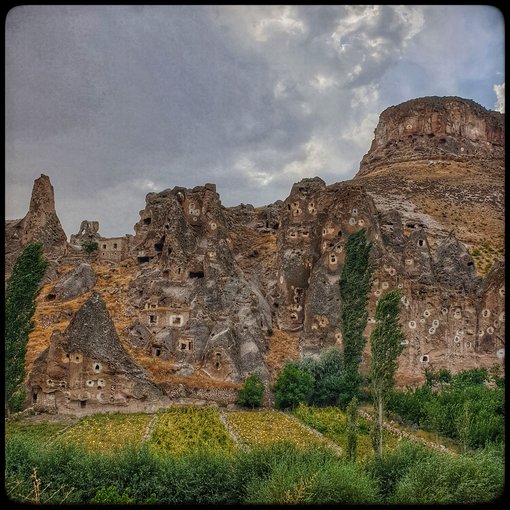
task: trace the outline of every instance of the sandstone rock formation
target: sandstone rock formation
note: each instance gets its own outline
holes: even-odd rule
[[[198,369],[212,378],[235,382],[241,381],[251,372],[258,371],[265,380],[268,375],[261,356],[267,347],[265,339],[271,328],[270,307],[257,286],[247,280],[234,258],[223,208],[213,185],[207,184],[190,190],[178,188],[147,196],[145,209],[140,212],[141,220],[135,226],[134,253],[140,266],[139,276],[132,284],[131,304],[144,312],[144,325],[151,334],[147,344],[143,332],[137,337],[131,333],[130,338],[134,346],[145,342],[145,347],[163,360],[172,358],[179,364],[179,372],[190,375]],[[140,325],[136,324],[135,331],[140,331]]]
[[[62,301],[66,301],[74,298],[87,292],[93,288],[96,282],[96,274],[88,263],[82,263],[73,270],[63,276],[56,284],[52,291],[47,295],[46,299],[51,300],[58,298]]]
[[[20,220],[7,220],[5,224],[6,228],[5,237],[5,250],[6,258],[5,265],[6,273],[10,273],[15,260],[26,245],[37,241],[43,243],[45,254],[52,257],[64,254],[67,248],[67,239],[55,210],[55,204],[54,191],[48,176],[43,174],[35,180],[32,192],[29,210],[24,218]]]
[[[55,331],[52,336],[49,348],[44,351],[37,360],[28,380],[29,398],[34,406],[54,409],[60,412],[96,412],[100,409],[116,410],[127,406],[132,410],[141,410],[157,404],[164,397],[161,389],[151,381],[148,373],[135,363],[122,346],[102,298],[97,294],[93,294],[79,310],[64,333]]]
[[[454,97],[436,97],[432,96],[408,101],[399,105],[388,108],[381,115],[370,150],[361,161],[359,176],[365,175],[391,163],[430,159],[434,160],[448,158],[458,160],[474,159],[478,160],[500,158],[504,158],[504,115],[494,111],[488,111],[473,101]]]
[[[504,166],[502,116],[460,98],[422,98],[383,111],[371,148],[354,179],[328,186],[318,176],[295,183],[286,199],[258,209],[250,205],[223,208],[213,183],[191,189],[176,187],[148,195],[133,237],[101,238],[97,222],[84,221],[72,240],[75,245],[92,238],[100,244],[97,259],[92,263],[96,282],[81,258],[65,257],[66,268],[56,269],[61,281],[44,284],[37,309],[49,310],[40,316],[30,347],[41,349],[41,330],[62,329],[63,317],[73,313],[73,306],[91,290],[101,293],[113,317],[122,344],[160,389],[146,398],[234,403],[236,388],[250,373],[259,372],[267,386],[286,359],[316,354],[329,345],[343,346],[339,285],[348,235],[364,228],[372,244],[371,261],[375,269],[369,299],[366,337],[373,330],[376,302],[387,290],[398,289],[402,292],[401,322],[406,339],[397,374],[398,385],[415,384],[424,380],[423,368],[446,368],[454,372],[467,368],[504,366],[504,291],[503,230]],[[115,364],[93,337],[101,332],[90,329],[89,318],[97,313],[104,318],[104,306],[95,301],[79,312],[63,336],[58,332],[44,342],[51,347],[40,358],[29,378],[38,403],[45,402],[62,409],[81,409],[81,401],[108,406],[103,387],[91,393],[96,384],[92,363],[98,361],[123,392],[114,394],[114,403],[136,407],[142,398],[120,366],[132,367],[125,355],[119,355]],[[77,350],[85,361],[70,365],[92,385],[57,392],[54,380],[70,385],[71,369],[58,359]],[[110,323],[104,345],[118,342]],[[367,368],[369,354],[368,343],[363,356],[363,369]]]

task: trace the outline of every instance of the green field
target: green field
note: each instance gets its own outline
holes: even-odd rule
[[[113,451],[128,445],[138,445],[142,442],[145,430],[151,420],[152,416],[148,414],[124,414],[116,413],[114,414],[98,414],[86,417],[82,419],[75,425],[68,429],[56,438],[56,440],[67,443],[82,445],[91,450],[99,451]]]
[[[229,424],[235,431],[243,442],[250,447],[259,446],[267,446],[277,442],[287,441],[299,447],[309,447],[315,445],[325,444],[321,439],[281,412],[275,411],[240,411],[234,412],[226,413],[226,418]]]
[[[309,426],[317,430],[344,450],[347,449],[346,415],[343,411],[336,407],[317,408],[300,405],[292,411],[293,415]],[[373,450],[370,435],[370,426],[368,421],[363,418],[359,417],[358,422],[357,449],[359,459],[365,460],[373,456]],[[398,439],[384,430],[383,432],[383,443],[385,448],[389,450],[395,448],[398,443]]]
[[[152,449],[159,454],[176,454],[191,453],[203,451],[211,451],[231,454],[235,449],[235,443],[230,437],[225,427],[221,421],[219,411],[210,408],[174,407],[158,414],[157,421],[152,433],[149,443]]]
[[[412,441],[399,443],[390,436],[385,436],[385,454],[381,459],[372,455],[367,424],[361,417],[358,437],[359,453],[357,463],[346,458],[345,415],[337,408],[310,408],[302,406],[293,411],[294,416],[323,433],[328,440],[340,446],[342,453],[332,451],[326,442],[286,414],[276,411],[246,411],[224,412],[225,419],[241,443],[249,449],[238,448],[222,422],[220,412],[210,408],[175,407],[155,414],[108,414],[89,416],[66,428],[64,424],[29,424],[9,421],[6,428],[5,467],[5,489],[9,499],[18,503],[91,504],[152,504],[282,504],[459,503],[489,502],[500,495],[504,485],[504,447],[490,447],[468,454],[454,455],[433,451]]]

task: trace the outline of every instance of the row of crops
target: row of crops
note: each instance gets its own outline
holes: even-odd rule
[[[140,444],[146,440],[155,454],[170,455],[208,451],[217,451],[228,455],[234,453],[238,447],[252,448],[286,441],[304,449],[316,445],[335,446],[345,449],[347,442],[346,421],[344,413],[339,408],[312,408],[301,405],[289,415],[273,410],[224,412],[211,408],[174,407],[153,415],[147,414],[99,414],[83,418],[76,424],[70,427],[55,425],[31,425],[11,424],[6,431],[8,435],[17,434],[28,435],[51,442],[73,443],[86,446],[90,450],[112,452],[129,444]],[[360,457],[365,458],[372,454],[368,424],[360,419],[358,441]],[[396,439],[387,435],[385,444],[390,448],[396,444]]]

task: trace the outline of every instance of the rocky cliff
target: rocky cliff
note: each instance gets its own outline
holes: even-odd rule
[[[148,194],[132,239],[126,240],[126,254],[122,260],[108,260],[109,241],[104,239],[104,253],[95,260],[75,254],[76,259],[54,258],[57,268],[39,296],[35,329],[30,338],[26,366],[31,371],[37,353],[59,341],[59,329],[69,339],[80,336],[79,326],[68,326],[74,314],[95,291],[103,297],[125,351],[170,398],[196,398],[226,403],[235,401],[235,389],[249,373],[259,372],[268,385],[285,360],[313,354],[330,345],[342,346],[339,282],[345,255],[345,245],[348,235],[364,227],[373,247],[371,256],[375,271],[369,302],[368,336],[374,326],[375,305],[386,290],[399,289],[402,294],[401,320],[407,343],[399,362],[397,378],[400,385],[422,382],[424,367],[456,371],[481,366],[504,365],[504,323],[503,186],[504,164],[502,117],[469,101],[456,98],[422,98],[383,111],[370,152],[363,158],[359,174],[352,180],[327,186],[319,177],[305,179],[293,186],[287,199],[258,209],[251,206],[223,207],[213,183],[191,189],[179,187]],[[77,236],[97,236],[98,224],[85,221]],[[35,364],[37,373],[44,373],[41,360]],[[364,354],[363,367],[368,366],[368,345]]]
[[[55,210],[54,190],[47,175],[42,174],[39,178],[35,180],[32,192],[29,209],[25,217],[20,220],[8,220],[4,223],[6,228],[5,235],[5,270],[6,274],[10,273],[15,260],[25,246],[33,242],[43,242],[44,252],[51,258],[64,254],[67,248],[67,239]]]
[[[460,161],[504,159],[504,115],[494,111],[489,111],[473,101],[456,97],[426,97],[408,101],[397,106],[393,106],[385,110],[381,115],[370,150],[362,160],[358,176],[365,175],[391,163],[424,160],[435,160],[448,159]]]

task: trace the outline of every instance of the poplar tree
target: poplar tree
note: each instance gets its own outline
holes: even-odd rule
[[[341,404],[345,405],[358,393],[361,382],[359,367],[366,340],[363,334],[367,324],[368,316],[367,308],[369,291],[371,286],[371,278],[373,269],[369,262],[369,256],[372,244],[366,239],[366,232],[364,228],[348,236],[345,249],[346,251],[345,260],[340,279],[341,317],[341,326],[344,348],[344,393],[339,400]]]
[[[383,447],[382,430],[384,407],[394,385],[394,377],[398,364],[398,358],[403,349],[403,342],[405,338],[402,332],[399,320],[400,310],[400,291],[394,290],[386,293],[377,303],[375,316],[376,324],[371,336],[371,359],[369,372],[370,388],[374,404],[375,413],[372,439],[375,453],[381,456]]]

